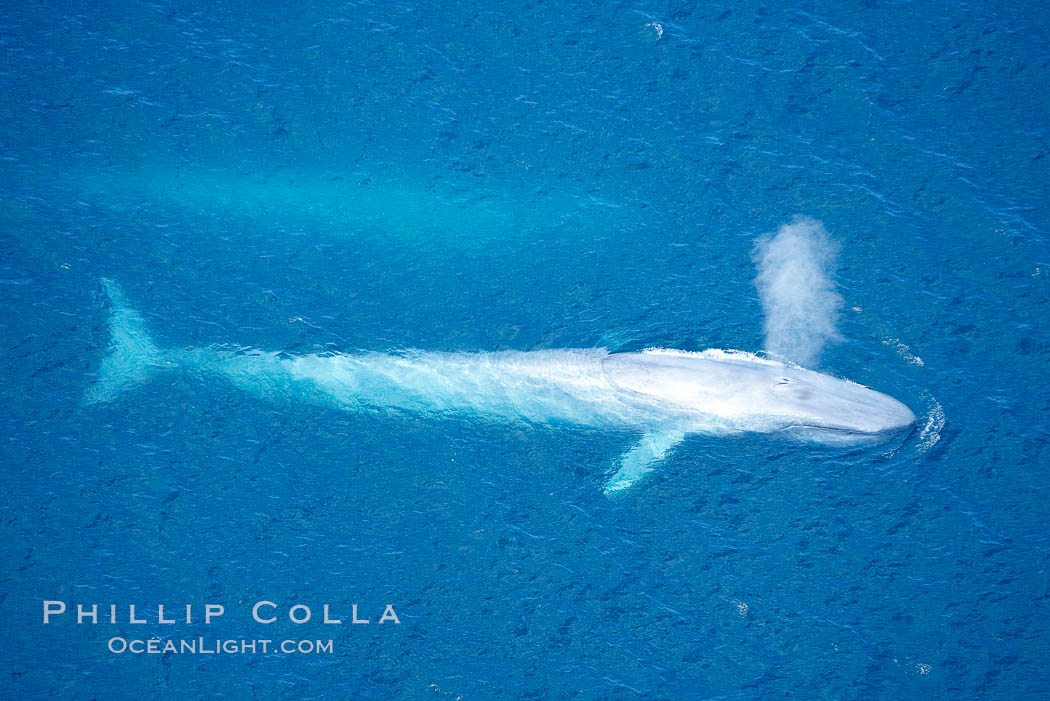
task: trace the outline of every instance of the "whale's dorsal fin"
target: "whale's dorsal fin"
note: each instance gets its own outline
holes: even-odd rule
[[[648,432],[629,450],[620,458],[618,470],[610,476],[604,487],[604,492],[609,495],[621,492],[631,487],[640,479],[655,468],[683,439],[685,435],[683,431],[675,429],[660,429],[662,430]]]

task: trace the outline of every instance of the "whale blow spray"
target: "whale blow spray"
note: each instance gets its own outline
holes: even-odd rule
[[[753,252],[758,274],[755,280],[764,312],[765,349],[778,357],[806,366],[812,366],[817,362],[826,343],[840,339],[836,325],[843,301],[830,277],[838,251],[837,245],[830,239],[821,222],[808,217],[798,216],[791,223],[781,226],[777,233],[759,239]]]

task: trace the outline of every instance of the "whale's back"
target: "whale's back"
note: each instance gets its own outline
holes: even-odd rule
[[[703,422],[702,429],[717,432],[739,429],[738,423],[742,418],[762,412],[763,398],[755,391],[764,385],[769,372],[765,360],[749,354],[741,362],[731,354],[722,351],[695,353],[656,351],[646,351],[641,353],[626,353],[611,355],[603,361],[607,378],[612,385],[634,397],[635,401],[652,405],[652,411],[670,415],[676,414],[693,423]]]
[[[472,416],[492,420],[599,425],[629,423],[635,419],[624,414],[632,408],[623,403],[605,378],[601,362],[608,354],[604,349],[553,349],[527,352],[515,351],[464,353],[409,351],[397,354],[373,353],[321,356],[302,356],[289,361],[289,371],[298,378],[312,383],[341,408],[354,409],[383,408],[406,410],[424,414]]]

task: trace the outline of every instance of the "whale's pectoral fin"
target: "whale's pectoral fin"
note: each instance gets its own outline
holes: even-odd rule
[[[663,430],[648,433],[620,458],[618,470],[610,476],[604,487],[604,491],[608,496],[627,489],[652,470],[684,439],[684,432],[675,430]]]

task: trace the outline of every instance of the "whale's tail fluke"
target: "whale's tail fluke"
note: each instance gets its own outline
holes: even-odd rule
[[[84,399],[87,403],[111,401],[118,394],[144,382],[160,368],[163,361],[163,353],[154,343],[139,312],[129,307],[119,286],[112,280],[103,278],[101,282],[111,306],[109,323],[110,341],[108,353],[103,359],[95,381],[86,391]]]

